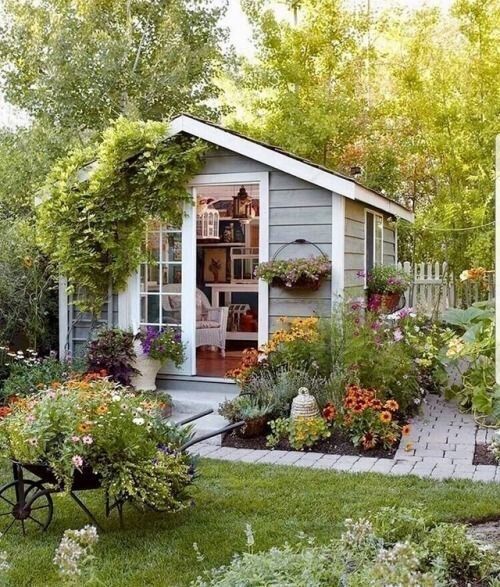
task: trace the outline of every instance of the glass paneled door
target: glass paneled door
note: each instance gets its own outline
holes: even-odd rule
[[[186,360],[178,370],[173,364],[165,364],[159,373],[176,373],[189,375],[193,373],[194,324],[191,324],[190,300],[194,308],[194,282],[186,272],[185,257],[190,255],[190,232],[192,228],[192,214],[189,214],[181,228],[157,222],[150,222],[146,239],[146,258],[140,268],[140,328],[152,327],[158,330],[169,327],[180,332],[186,348]]]

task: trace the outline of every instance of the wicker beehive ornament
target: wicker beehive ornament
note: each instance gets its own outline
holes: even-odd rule
[[[290,416],[292,419],[307,418],[311,418],[319,416],[320,412],[315,398],[311,395],[306,387],[301,387],[298,391],[298,395],[293,399],[292,403]]]

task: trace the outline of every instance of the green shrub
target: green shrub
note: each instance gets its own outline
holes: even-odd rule
[[[466,535],[463,527],[449,524],[436,526],[425,541],[426,515],[407,509],[387,508],[369,519],[345,520],[345,530],[339,539],[333,540],[328,545],[315,545],[312,538],[293,546],[289,545],[254,554],[250,552],[236,555],[228,565],[208,572],[192,584],[197,587],[264,587],[269,586],[306,587],[386,587],[390,585],[401,587],[446,587],[457,584],[464,586],[469,579],[480,585],[495,584],[493,577],[500,569],[497,553],[479,548]],[[247,542],[251,551],[254,543],[253,535],[247,529]],[[392,531],[390,527],[391,518],[397,527]]]

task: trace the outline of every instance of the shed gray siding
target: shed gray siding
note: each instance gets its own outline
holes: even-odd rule
[[[331,241],[332,237],[332,196],[330,192],[289,175],[225,149],[215,149],[208,154],[202,174],[221,174],[221,181],[225,180],[223,174],[236,173],[269,172],[269,259],[273,257],[282,246],[298,238],[307,240],[315,244],[330,257],[332,249]],[[270,288],[269,297],[269,321],[270,333],[279,328],[279,317],[300,317],[314,315],[329,315],[331,307],[331,285],[329,281],[323,283],[318,292],[308,292],[286,291],[280,288]],[[291,245],[279,251],[279,258],[286,258],[317,255],[318,251],[312,245]]]

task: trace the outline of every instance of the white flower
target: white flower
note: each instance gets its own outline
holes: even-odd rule
[[[117,394],[113,394],[111,398],[113,402],[117,402],[121,400],[121,396]]]
[[[139,425],[143,425],[145,421],[144,418],[140,417],[136,417],[132,420],[134,424]]]

